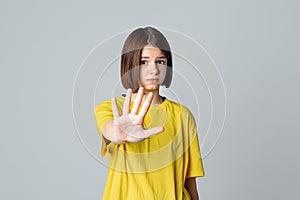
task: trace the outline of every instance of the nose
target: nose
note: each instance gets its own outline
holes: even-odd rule
[[[155,75],[159,73],[158,67],[156,63],[154,62],[155,63],[151,63],[149,67],[150,74],[151,74]]]

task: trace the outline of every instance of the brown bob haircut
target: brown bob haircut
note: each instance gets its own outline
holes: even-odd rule
[[[173,66],[172,61],[172,56],[169,43],[165,37],[161,32],[154,28],[147,26],[149,27],[134,29],[136,30],[132,31],[126,39],[123,46],[121,60],[121,80],[124,88],[128,89],[130,87],[135,93],[139,87],[140,80],[139,75],[139,69],[141,56],[143,48],[147,45],[151,45],[156,48],[159,48],[167,59],[167,68],[166,75],[162,83],[167,89],[170,85],[172,80]]]

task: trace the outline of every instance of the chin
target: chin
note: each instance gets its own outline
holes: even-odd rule
[[[159,85],[146,85],[148,86],[144,86],[144,89],[148,91],[154,91],[159,89]]]

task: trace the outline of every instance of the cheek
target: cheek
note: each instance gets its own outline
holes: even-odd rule
[[[145,75],[146,74],[146,70],[144,69],[140,69],[140,79],[142,79]]]
[[[160,73],[163,78],[164,78],[166,74],[167,68],[166,66],[162,67],[161,66]]]

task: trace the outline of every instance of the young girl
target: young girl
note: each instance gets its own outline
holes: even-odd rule
[[[169,43],[161,32],[152,27],[134,29],[126,39],[122,50],[121,65],[121,78],[123,86],[127,89],[126,95],[102,102],[95,109],[95,116],[98,131],[102,139],[101,155],[107,157],[109,165],[108,176],[104,192],[103,199],[108,200],[152,200],[198,199],[198,195],[195,177],[204,176],[204,173],[194,117],[187,108],[160,95],[159,90],[162,85],[168,88],[172,80],[172,56]]]

